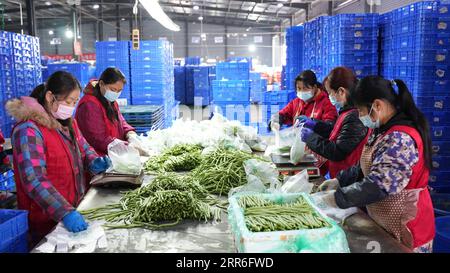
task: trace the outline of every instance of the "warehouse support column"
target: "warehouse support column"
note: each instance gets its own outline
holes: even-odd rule
[[[75,45],[77,41],[78,36],[77,33],[77,20],[76,7],[77,6],[73,5],[72,14],[72,22],[73,40],[72,48],[73,50],[73,56],[75,56]]]
[[[133,30],[133,24],[134,16],[132,12],[130,15],[129,22],[130,38],[129,36],[130,41],[132,40]]]
[[[183,56],[188,57],[189,57],[189,37],[188,32],[189,34],[188,27],[188,22],[189,21],[185,20],[185,49],[184,51],[185,55]]]
[[[225,26],[225,30],[224,45],[225,52],[224,57],[226,61],[228,58],[228,28],[226,24]]]
[[[334,3],[333,1],[329,1],[328,6],[328,14],[329,16],[333,16],[334,14]]]
[[[33,0],[26,0],[26,4],[27,20],[27,24],[28,34],[32,36],[36,36],[36,23],[34,9],[35,9]]]
[[[120,14],[120,10],[119,5],[116,5],[116,35],[117,41],[120,41],[121,39],[121,28],[120,21],[121,23]]]
[[[103,39],[103,1],[104,0],[100,1],[100,6],[98,10],[98,19],[99,17],[98,26],[98,41],[103,41],[104,37]]]

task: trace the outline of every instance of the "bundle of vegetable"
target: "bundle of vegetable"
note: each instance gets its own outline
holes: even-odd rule
[[[202,147],[198,145],[181,144],[165,150],[161,155],[150,158],[145,164],[144,168],[147,173],[156,172],[184,171],[189,171],[195,168],[200,164]]]
[[[107,222],[106,226],[112,228],[131,228],[135,227],[152,228],[159,228],[177,225],[182,219],[205,220],[212,219],[219,220],[221,210],[215,207],[211,207],[207,202],[208,198],[206,190],[204,189],[196,182],[175,174],[164,173],[157,176],[150,184],[129,192],[124,193],[118,204],[114,204],[99,208],[83,211],[82,212],[89,220],[100,219],[105,219]],[[170,223],[157,224],[162,221],[174,221]]]
[[[244,162],[249,159],[255,158],[259,158],[239,150],[231,149],[227,149],[223,147],[219,147],[214,151],[208,154],[203,158],[201,163],[190,175],[193,179],[199,182],[208,192],[219,195],[226,194],[230,191],[231,188],[237,187],[243,185],[247,182],[245,169],[244,168]]]
[[[303,197],[298,198],[295,202],[283,204],[279,204],[257,196],[242,196],[238,202],[240,207],[244,209],[245,222],[249,230],[253,232],[264,232],[290,230],[311,229],[321,228],[331,226],[328,222],[311,207]]]

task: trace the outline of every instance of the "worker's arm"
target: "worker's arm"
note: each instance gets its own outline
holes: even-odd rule
[[[313,129],[315,133],[324,138],[326,138],[328,139],[334,127],[335,123],[336,122],[331,121],[327,121],[315,120],[315,119],[313,120],[317,123],[316,124]]]
[[[51,181],[47,179],[47,169],[44,143],[42,134],[38,128],[32,122],[26,122],[17,126],[14,131],[12,138],[14,157],[17,158],[17,167],[23,189],[28,196],[36,202],[49,217],[58,222],[66,215],[75,209],[53,186]]]
[[[384,136],[382,141],[375,147],[372,164],[368,175],[362,181],[354,183],[350,186],[338,188],[335,193],[336,203],[340,208],[357,207],[361,207],[380,201],[390,195],[397,194],[407,186],[411,178],[413,166],[418,162],[418,151],[413,140],[409,135],[399,132],[393,132],[388,135]]]

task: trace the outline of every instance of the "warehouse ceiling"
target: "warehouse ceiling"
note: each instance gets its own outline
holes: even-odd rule
[[[282,21],[287,19],[291,19],[294,14],[302,9],[306,9],[313,0],[241,0],[237,1],[231,0],[159,0],[160,4],[171,19],[177,21],[199,22],[200,16],[203,23],[218,24],[233,26],[251,27],[252,26],[280,26]],[[43,20],[65,20],[70,22],[71,13],[75,8],[81,16],[83,22],[101,21],[110,22],[115,22],[118,20],[128,20],[132,15],[132,8],[134,4],[135,0],[106,0],[102,1],[82,0],[52,0],[48,1],[34,1],[35,9],[35,14],[38,24]],[[26,24],[26,1],[14,0],[2,0],[4,12],[5,24],[20,24],[20,10],[18,2],[23,3],[23,10],[24,24]],[[145,20],[150,18],[150,15],[140,6],[141,17]]]

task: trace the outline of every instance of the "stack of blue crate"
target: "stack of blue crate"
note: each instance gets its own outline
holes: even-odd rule
[[[333,31],[329,31],[329,40],[328,44],[329,50],[324,56],[328,56],[328,62],[327,66],[330,71],[333,67],[340,66],[345,66],[350,68],[355,72],[356,76],[361,78],[370,75],[378,75],[378,28],[379,14],[340,14],[329,18],[329,26]]]
[[[430,176],[430,186],[437,190],[450,190],[450,172],[448,168],[450,161],[450,121],[449,116],[450,97],[448,92],[450,88],[450,58],[449,54],[450,46],[450,3],[442,1],[427,1],[413,4],[403,7],[381,16],[382,50],[382,73],[385,78],[392,79],[403,79],[410,89],[419,108],[424,112],[431,126],[431,130],[433,146],[433,170]]]
[[[209,82],[209,86],[210,102],[212,98],[212,83],[215,79],[216,81],[216,67],[215,65],[211,65],[209,68],[209,76],[208,74]]]
[[[58,71],[65,71],[70,73],[76,78],[77,78],[81,85],[82,89],[88,84],[89,80],[89,64],[87,63],[81,63],[75,62],[73,63],[56,63],[48,64],[47,69],[47,70],[49,74],[50,75]]]
[[[127,104],[131,104],[131,84],[130,61],[130,41],[113,41],[109,42],[96,42],[96,77],[99,78],[101,74],[106,68],[110,67],[114,67],[119,69],[123,73],[127,80],[127,83],[124,87],[120,99],[127,99]]]
[[[194,105],[205,106],[210,104],[210,81],[209,76],[210,66],[187,66],[188,71],[189,70],[186,87],[186,101],[188,105]]]
[[[309,69],[313,70],[316,74],[319,81],[322,81],[329,71],[329,60],[323,57],[327,55],[328,48],[328,44],[330,39],[329,34],[330,36],[330,21],[329,23],[330,17],[326,16],[322,16],[304,24],[304,43],[303,66],[304,69]]]
[[[185,65],[195,65],[193,66],[197,65],[197,66],[201,64],[201,57],[195,56],[197,57],[186,57],[185,60]]]
[[[223,62],[217,64],[216,69],[216,80],[212,80],[212,94],[211,98],[212,104],[211,110],[213,113],[220,113],[230,120],[237,120],[245,125],[249,125],[250,121],[250,71],[251,63],[244,59],[239,61]]]
[[[179,101],[182,104],[186,104],[186,67],[184,66],[175,66],[174,69],[174,76],[175,100]]]
[[[286,77],[285,88],[282,89],[295,90],[295,79],[301,72],[303,68],[303,51],[304,49],[303,44],[304,37],[303,26],[297,26],[286,29],[286,67],[285,71]],[[284,78],[282,75],[282,81]]]
[[[121,112],[128,123],[135,128],[138,134],[145,133],[152,130],[162,129],[165,125],[164,114],[164,107],[160,105],[135,105],[131,106],[121,106]]]
[[[253,103],[264,103],[265,94],[267,91],[267,79],[263,79],[261,76],[261,73],[255,72],[251,72],[250,75],[250,102]]]
[[[164,40],[151,40],[147,41],[141,41],[139,50],[130,49],[131,71],[131,75],[132,105],[160,105],[164,106],[164,111],[165,127],[171,127],[173,120],[173,116],[172,112],[175,105],[174,78],[173,44]]]
[[[7,115],[4,106],[7,101],[16,97],[23,96],[29,96],[33,89],[42,82],[40,52],[39,39],[35,37],[21,34],[0,31],[0,97],[1,101],[0,110],[0,117],[2,120],[2,130],[5,137],[10,137],[11,131],[14,124],[14,119]]]

